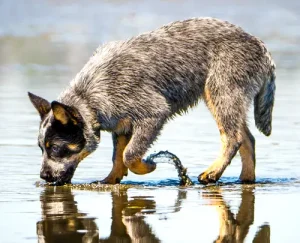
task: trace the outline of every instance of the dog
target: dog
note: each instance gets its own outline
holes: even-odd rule
[[[38,142],[43,154],[43,160],[40,177],[48,182],[53,182],[58,184],[69,183],[79,162],[96,149],[100,141],[100,131],[112,132],[113,148],[113,166],[109,175],[101,183],[118,184],[128,173],[128,169],[133,173],[141,175],[152,172],[157,168],[155,163],[142,157],[157,138],[167,121],[195,106],[202,99],[215,119],[220,133],[222,146],[220,154],[214,163],[198,177],[199,182],[205,184],[217,181],[238,151],[241,155],[242,167],[240,178],[241,182],[255,182],[255,140],[247,125],[247,111],[253,100],[256,127],[268,137],[271,133],[272,114],[275,92],[275,65],[270,54],[262,41],[247,33],[243,29],[228,22],[212,18],[194,18],[169,24],[151,32],[123,41],[110,42],[98,48],[83,68],[75,77],[67,88],[59,97],[57,101],[50,102],[29,92],[29,98],[41,117]]]

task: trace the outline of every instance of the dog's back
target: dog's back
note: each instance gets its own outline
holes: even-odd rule
[[[79,93],[84,93],[90,100],[95,102],[95,108],[100,105],[105,106],[101,109],[116,115],[129,114],[135,119],[147,116],[160,116],[167,113],[171,115],[184,111],[189,107],[195,105],[203,95],[206,83],[210,82],[217,86],[224,86],[224,92],[229,91],[230,95],[236,88],[242,87],[239,92],[243,92],[247,99],[252,100],[261,88],[270,75],[272,62],[267,51],[262,42],[255,37],[246,33],[240,28],[227,22],[209,18],[201,18],[175,22],[159,29],[133,38],[127,41],[113,42],[100,47],[78,75],[73,82],[73,89]],[[68,102],[68,97],[62,97],[63,101]]]

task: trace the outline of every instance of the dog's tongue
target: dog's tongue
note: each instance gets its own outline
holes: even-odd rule
[[[156,163],[169,163],[174,165],[177,170],[178,174],[178,176],[180,179],[180,185],[185,186],[187,186],[194,185],[194,184],[191,180],[187,174],[187,168],[183,167],[182,163],[176,155],[170,152],[166,151],[160,151],[160,152],[153,154],[149,155],[146,160],[146,161],[150,161]]]

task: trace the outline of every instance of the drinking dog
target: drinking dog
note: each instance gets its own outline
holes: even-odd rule
[[[270,136],[275,87],[275,65],[263,42],[229,22],[211,18],[196,18],[172,23],[151,32],[143,34],[125,41],[110,42],[98,48],[94,54],[57,100],[51,103],[40,97],[29,93],[30,100],[38,111],[41,119],[38,143],[43,152],[43,161],[40,176],[47,181],[60,184],[70,182],[76,168],[80,161],[96,149],[100,139],[100,131],[108,131],[112,133],[113,147],[113,166],[111,172],[102,182],[114,184],[119,183],[129,170],[133,173],[143,175],[155,170],[156,164],[142,157],[157,138],[164,125],[176,115],[180,115],[203,99],[214,118],[220,132],[222,145],[220,154],[214,163],[204,172],[197,177],[201,183],[216,182],[239,150],[242,161],[242,171],[239,179],[244,182],[253,182],[255,178],[255,140],[247,126],[247,111],[254,100],[255,125],[265,136]]]

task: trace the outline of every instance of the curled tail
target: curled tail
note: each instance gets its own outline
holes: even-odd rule
[[[255,123],[259,131],[261,131],[264,135],[268,136],[271,134],[272,126],[272,113],[274,102],[275,88],[276,90],[275,81],[276,77],[275,72],[275,65],[272,60],[271,62],[271,66],[269,78],[270,79],[266,80],[261,90],[260,91],[256,96],[254,100],[254,107]]]

